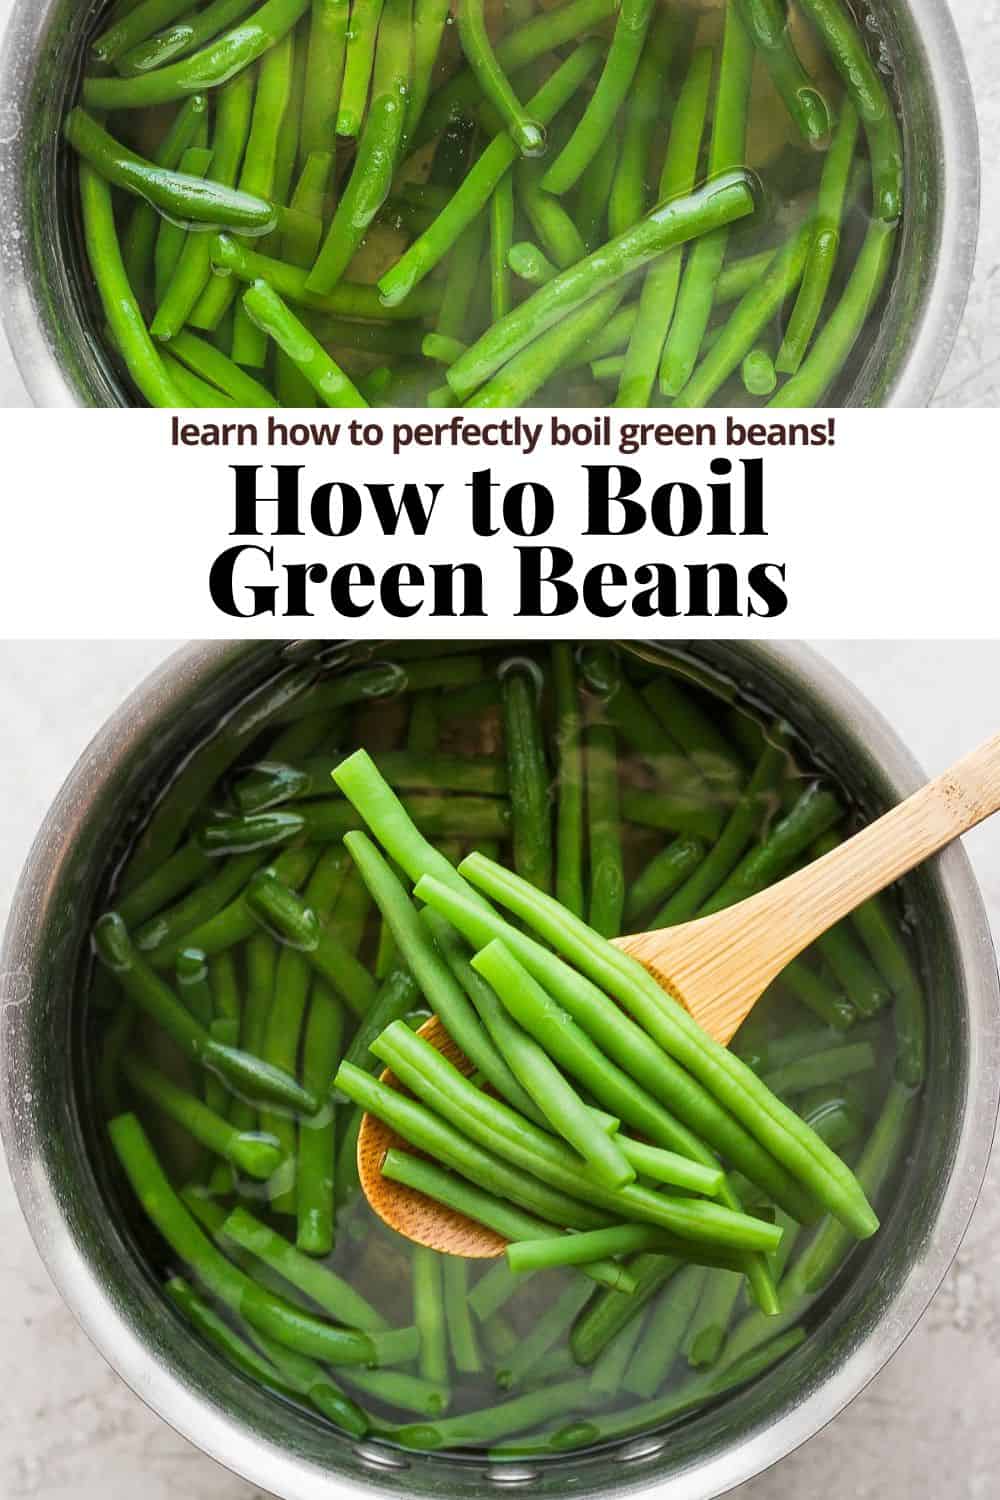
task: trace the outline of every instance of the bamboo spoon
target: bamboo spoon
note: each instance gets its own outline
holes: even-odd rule
[[[709,1036],[726,1046],[772,981],[794,957],[848,913],[1000,808],[1000,733],[831,852],[765,890],[715,914],[673,927],[615,939],[615,945],[644,965],[668,994],[684,1006]],[[498,1234],[412,1190],[382,1177],[381,1164],[388,1148],[413,1149],[379,1120],[366,1113],[358,1138],[358,1163],[361,1185],[373,1209],[388,1225],[409,1238],[442,1252],[480,1259],[501,1254],[507,1242]],[[434,1016],[419,1029],[421,1035],[467,1074],[473,1070]],[[399,1088],[395,1076],[386,1071],[382,1081]]]

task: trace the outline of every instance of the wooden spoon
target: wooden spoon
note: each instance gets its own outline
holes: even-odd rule
[[[1000,733],[897,806],[826,855],[756,895],[712,915],[672,927],[620,938],[614,944],[643,964],[672,997],[682,1003],[707,1034],[726,1045],[770,984],[794,957],[849,912],[1000,808]],[[358,1138],[358,1163],[361,1185],[374,1211],[400,1234],[439,1251],[478,1259],[501,1254],[507,1242],[496,1233],[412,1190],[382,1177],[381,1164],[388,1148],[413,1149],[379,1120],[366,1113]],[[434,1016],[419,1033],[467,1074],[472,1068]],[[381,1076],[390,1086],[401,1087],[390,1071]]]

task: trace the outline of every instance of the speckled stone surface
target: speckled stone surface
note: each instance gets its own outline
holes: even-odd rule
[[[741,1500],[992,1500],[1000,1493],[1000,1433],[996,1422],[1000,1339],[1000,1161],[996,1161],[963,1249],[923,1322],[896,1358],[854,1405],[805,1448],[737,1492]],[[0,1165],[0,1495],[3,1500],[200,1500],[254,1500],[253,1489],[198,1453],[141,1405],[90,1346],[48,1282]],[[6,711],[0,723],[0,910],[5,909],[37,823],[74,758],[116,703],[165,654],[165,643],[0,643],[0,675]],[[1000,643],[850,643],[821,647],[877,704],[930,772],[940,769],[995,730]],[[1000,930],[1000,833],[996,824],[977,830],[966,839],[996,930]]]
[[[962,325],[933,404],[956,407],[993,407],[1000,404],[1000,0],[951,0],[951,8],[964,46],[979,116],[983,170],[982,218],[975,273]],[[3,335],[0,331],[0,406],[31,405]],[[5,25],[13,0],[0,0],[0,29]]]

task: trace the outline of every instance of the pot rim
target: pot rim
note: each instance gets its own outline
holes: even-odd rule
[[[976,254],[980,206],[980,145],[974,98],[958,33],[946,0],[904,0],[922,47],[925,67],[933,85],[942,186],[939,235],[919,314],[908,330],[909,352],[882,404],[887,407],[918,407],[930,404],[954,344],[970,288]],[[0,313],[15,362],[34,404],[49,407],[83,406],[78,389],[58,361],[36,293],[31,262],[31,214],[25,191],[26,132],[23,111],[30,78],[34,76],[45,42],[53,0],[16,0],[8,24],[0,67],[0,185],[7,199],[0,220]]]
[[[985,908],[965,852],[955,844],[938,857],[937,874],[954,931],[953,942],[965,975],[968,1010],[968,1089],[961,1130],[929,1243],[886,1301],[876,1329],[823,1384],[749,1440],[673,1477],[644,1480],[640,1472],[624,1470],[617,1487],[635,1493],[655,1490],[667,1500],[709,1500],[758,1475],[816,1434],[860,1393],[900,1347],[924,1313],[959,1248],[980,1191],[990,1155],[1000,1089],[1000,985]],[[60,1294],[97,1349],[146,1405],[189,1441],[253,1485],[290,1500],[308,1500],[320,1479],[332,1494],[362,1498],[381,1490],[376,1470],[368,1482],[326,1470],[268,1440],[205,1400],[150,1354],[84,1256],[64,1220],[42,1162],[38,1127],[31,1111],[19,1111],[14,1089],[0,1091],[0,1129],[18,1198],[36,1246]],[[245,651],[266,647],[267,643],[205,641],[190,644],[171,654],[116,710],[79,758],[47,815],[29,855],[13,900],[0,961],[0,1056],[5,1084],[17,1077],[20,1040],[27,1029],[21,1015],[56,873],[101,787],[111,775],[123,739],[144,734],[167,715],[200,675],[233,665]],[[834,722],[863,723],[871,757],[899,795],[906,795],[926,778],[893,730],[848,679],[815,651],[796,642],[735,644],[736,652],[749,651],[763,670],[804,675]]]

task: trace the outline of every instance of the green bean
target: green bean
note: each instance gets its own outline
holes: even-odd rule
[[[846,1090],[839,1085],[833,1084],[819,1087],[806,1093],[800,1102],[800,1111],[804,1119],[832,1150],[841,1151],[860,1136],[864,1127],[863,1113],[846,1097]]]
[[[444,364],[449,364],[462,353],[467,346],[458,339],[437,333],[432,333],[424,336],[421,346],[421,351],[425,357],[432,359]]]
[[[377,39],[384,0],[354,0],[351,9],[350,22],[346,40],[346,57],[336,123],[337,135],[356,139],[360,132],[368,99],[376,53]]]
[[[856,1011],[862,1017],[871,1017],[884,1008],[892,994],[865,952],[856,942],[847,923],[843,922],[829,930],[816,940],[815,947],[847,995]]]
[[[311,0],[305,74],[298,142],[299,161],[304,163],[313,152],[335,153],[337,140],[337,115],[347,52],[350,7],[349,0]]]
[[[857,112],[847,98],[843,103],[833,139],[825,159],[817,196],[813,236],[799,291],[774,364],[778,371],[792,375],[798,370],[810,342],[826,297],[839,251],[842,218],[855,152],[859,124]]]
[[[468,1301],[468,1263],[463,1259],[450,1255],[443,1257],[443,1290],[445,1313],[452,1359],[457,1371],[472,1375],[483,1368],[476,1330],[471,1317]]]
[[[617,1060],[626,1072],[698,1131],[698,1136],[678,1122],[674,1139],[659,1142],[706,1165],[715,1166],[714,1158],[699,1139],[699,1135],[741,1167],[753,1181],[759,1181],[777,1201],[786,1201],[793,1212],[808,1218],[808,1201],[776,1162],[696,1083],[632,1019],[622,1014],[600,989],[533,940],[524,936],[490,909],[477,906],[431,877],[422,877],[416,893],[456,926],[474,946],[482,946],[498,935],[552,995],[591,1036],[608,1058]]]
[[[128,281],[117,236],[109,183],[84,161],[79,168],[80,193],[87,255],[113,339],[137,388],[152,406],[175,407],[184,404],[174,383],[170,378],[150,337],[137,301]]]
[[[696,838],[675,838],[652,858],[631,883],[626,898],[626,913],[630,920],[638,920],[652,905],[671,896],[704,861],[707,852],[705,844]],[[663,924],[659,915],[647,924],[652,928]]]
[[[307,291],[326,295],[341,279],[374,218],[388,196],[401,146],[406,95],[409,82],[412,0],[385,0],[381,15],[367,115],[359,137],[354,164],[320,252],[306,279]],[[357,75],[355,65],[360,43],[354,35],[356,28],[364,29],[363,19],[352,14],[344,86],[338,118],[338,132],[343,135],[357,134],[352,116],[349,129],[345,125],[352,99],[349,89]]]
[[[133,1053],[123,1056],[122,1068],[131,1087],[151,1101],[208,1150],[254,1178],[265,1180],[276,1170],[282,1159],[280,1147],[272,1137],[255,1135],[239,1131],[195,1096],[177,1085]]]
[[[246,1051],[259,1056],[263,1050],[267,1020],[273,1004],[277,958],[276,945],[270,935],[258,931],[248,939],[245,952],[245,1001],[242,1012],[240,1042]],[[230,1117],[231,1123],[245,1130],[254,1129],[258,1122],[258,1111],[254,1105],[242,1097],[235,1097],[232,1102]]]
[[[842,816],[842,808],[836,796],[817,782],[810,785],[799,797],[791,809],[770,831],[763,841],[749,850],[699,911],[699,915],[708,915],[756,893],[782,876],[806,848]]]
[[[232,227],[245,234],[261,233],[275,225],[274,206],[263,197],[247,192],[233,190],[202,177],[162,168],[138,155],[114,140],[91,115],[78,106],[65,118],[64,135],[74,150],[109,182],[151,203],[163,213],[183,222]]]
[[[464,230],[455,243],[448,260],[441,302],[436,321],[436,330],[441,335],[454,338],[466,335],[472,298],[480,279],[480,268],[487,229],[487,215],[479,214]]]
[[[894,1081],[890,1087],[877,1122],[856,1166],[856,1175],[871,1196],[875,1197],[883,1187],[898,1153],[899,1145],[914,1107],[915,1093],[906,1085]],[[849,1245],[849,1237],[838,1222],[831,1220],[824,1223],[795,1266],[797,1284],[809,1293],[815,1293],[827,1284],[841,1264]]]
[[[871,164],[874,216],[877,222],[890,227],[897,225],[902,209],[902,150],[898,126],[891,101],[876,68],[870,58],[852,16],[840,0],[805,0],[804,13],[820,34],[865,130]]]
[[[626,1263],[637,1284],[630,1295],[609,1288],[600,1292],[584,1310],[573,1329],[570,1339],[571,1351],[578,1364],[592,1364],[607,1345],[631,1319],[637,1316],[653,1296],[677,1271],[679,1262],[672,1257],[653,1252],[641,1252]]]
[[[592,96],[569,140],[546,171],[542,184],[547,191],[562,194],[575,184],[604,140],[620,107],[629,91],[643,50],[653,10],[652,0],[624,0],[616,23],[611,45]]]
[[[371,1006],[359,1023],[358,1027],[344,1056],[344,1060],[364,1070],[374,1072],[377,1068],[377,1060],[369,1050],[372,1042],[389,1026],[414,1008],[419,993],[416,981],[405,967],[393,967],[383,981]]]
[[[304,1254],[281,1235],[268,1227],[243,1208],[238,1206],[226,1218],[221,1230],[224,1238],[248,1252],[306,1296],[336,1322],[368,1332],[384,1330],[389,1326],[385,1318],[353,1287],[333,1271]]]
[[[545,134],[542,126],[521,103],[493,49],[487,28],[483,0],[459,0],[457,11],[458,30],[463,51],[474,77],[485,97],[496,110],[518,150],[525,156],[540,155],[545,146]]]
[[[560,1293],[541,1314],[525,1337],[521,1338],[509,1358],[503,1372],[504,1382],[508,1387],[522,1382],[537,1366],[540,1360],[556,1345],[562,1342],[570,1327],[590,1296],[593,1288],[584,1280],[575,1278],[568,1282]]]
[[[275,407],[278,403],[273,393],[238,366],[221,351],[188,330],[182,329],[169,337],[165,348],[197,374],[213,382],[238,405],[265,408]]]
[[[620,349],[626,346],[637,317],[638,303],[632,302],[618,310],[601,329],[586,339],[575,352],[569,363],[571,369],[588,364],[593,360]]]
[[[387,1369],[363,1370],[356,1365],[339,1372],[346,1383],[389,1405],[427,1417],[436,1417],[448,1408],[451,1393],[446,1385],[439,1385],[407,1372]]]
[[[138,885],[134,887],[117,902],[119,912],[128,929],[134,929],[157,914],[177,895],[196,884],[200,878],[214,868],[211,860],[194,840],[182,845]]]
[[[214,1016],[214,1008],[211,988],[209,984],[206,955],[200,949],[188,948],[178,954],[175,965],[175,980],[179,994],[186,1008],[204,1028],[209,1028]]]
[[[675,406],[703,406],[753,348],[756,341],[801,281],[814,235],[814,225],[811,219],[788,239],[758,282],[746,292],[730,315],[719,336],[673,401]]]
[[[897,1047],[896,1072],[901,1081],[916,1088],[923,1081],[926,1047],[926,1025],[925,1004],[921,984],[909,955],[896,929],[886,914],[882,903],[876,898],[855,909],[851,919],[880,972],[891,987],[894,997],[894,1017]]]
[[[635,1349],[643,1331],[646,1313],[641,1312],[639,1316],[625,1325],[606,1346],[592,1366],[590,1381],[590,1389],[595,1396],[609,1397],[616,1396],[620,1391]]]
[[[811,968],[805,960],[799,959],[787,965],[781,975],[781,983],[786,988],[815,1015],[831,1027],[843,1031],[852,1026],[857,1018],[857,1013],[848,999],[820,973]]]
[[[243,1373],[262,1383],[268,1388],[287,1395],[297,1394],[294,1388],[283,1380],[274,1365],[235,1332],[182,1278],[173,1276],[164,1284],[164,1292],[207,1342],[214,1345],[228,1361]]]
[[[507,1246],[506,1257],[512,1271],[519,1274],[566,1266],[578,1266],[597,1259],[615,1256],[655,1246],[660,1232],[648,1225],[622,1224],[578,1234],[515,1241]]]
[[[130,998],[166,1032],[189,1058],[221,1075],[231,1087],[307,1113],[314,1113],[319,1104],[314,1095],[301,1088],[291,1076],[252,1055],[216,1042],[188,1012],[173,992],[151,969],[133,946],[119,917],[112,912],[99,918],[94,930],[94,941],[100,958],[114,974]]]
[[[741,1278],[728,1271],[718,1270],[705,1281],[700,1300],[693,1316],[685,1338],[685,1350],[689,1364],[694,1367],[705,1367],[715,1365],[721,1356],[735,1305],[741,1286]]]
[[[577,225],[582,247],[575,260],[592,250],[606,238],[605,227],[610,224],[610,197],[618,164],[619,144],[617,129],[612,128],[582,174],[578,185],[573,204],[573,219]],[[562,206],[556,195],[539,190],[541,195],[554,205]],[[613,235],[628,227],[628,222],[610,226],[609,234]]]
[[[589,834],[590,899],[589,924],[608,939],[620,935],[625,896],[625,881],[620,830],[617,755],[614,730],[606,725],[594,724],[587,731],[586,754],[587,814]]]
[[[675,11],[664,9],[653,20],[626,100],[624,133],[607,203],[608,223],[612,237],[628,228],[640,218],[648,206],[646,181],[652,144],[658,119],[664,108],[664,81],[678,37],[679,21]]]
[[[316,1361],[283,1345],[258,1330],[253,1335],[256,1343],[298,1394],[304,1397],[320,1412],[353,1437],[363,1437],[369,1429],[368,1418],[360,1407],[343,1393]]]
[[[498,184],[490,198],[489,209],[490,238],[489,243],[490,267],[491,314],[494,320],[506,315],[512,305],[510,274],[508,256],[513,240],[515,214],[512,176],[508,173]],[[459,348],[455,354],[465,351]]]
[[[174,944],[199,924],[208,920],[230,902],[246,885],[251,876],[261,865],[259,854],[252,852],[227,859],[212,877],[199,883],[176,904],[159,912],[134,931],[135,945],[151,957],[168,943]],[[131,904],[127,897],[119,909],[124,921]],[[215,868],[208,857],[204,856],[211,870]]]
[[[774,1093],[784,1095],[803,1092],[821,1085],[838,1081],[875,1068],[875,1051],[869,1042],[859,1042],[844,1046],[827,1048],[809,1057],[801,1058],[764,1075],[763,1081]]]
[[[201,11],[181,13],[181,19],[121,52],[116,61],[116,70],[121,76],[128,77],[143,75],[185,56],[199,48],[238,21],[252,8],[254,0],[211,0]]]
[[[519,242],[510,247],[507,256],[508,266],[518,278],[537,286],[542,285],[558,274],[559,267],[549,260],[539,247],[529,242]]]
[[[490,897],[498,899],[551,943],[558,953],[571,958],[585,976],[606,986],[645,1030],[704,1086],[710,1083],[732,1112],[788,1168],[792,1169],[813,1195],[863,1239],[876,1231],[878,1221],[852,1173],[728,1050],[711,1041],[681,1006],[665,1004],[662,990],[648,972],[541,893],[480,856],[470,855],[463,861],[459,871]]]
[[[211,958],[252,936],[259,924],[245,901],[245,890],[234,901],[176,938],[167,941],[148,954],[148,961],[154,970],[166,969],[174,962],[178,951],[186,946],[199,947]],[[315,861],[316,851],[304,849],[283,851],[266,869],[291,890],[304,883]]]
[[[411,1188],[507,1237],[515,1238],[548,1237],[554,1233],[556,1226],[511,1205],[483,1189],[407,1152],[390,1147],[381,1166],[382,1174],[390,1180]],[[597,1258],[587,1261],[582,1268],[585,1275],[605,1284],[616,1286],[630,1284],[627,1274],[611,1260]]]
[[[447,1381],[449,1372],[446,1328],[442,1278],[442,1256],[418,1243],[411,1246],[412,1265],[413,1321],[420,1335],[419,1374],[425,1380],[440,1385]]]
[[[539,1050],[518,1048],[509,1052],[506,1059],[519,1081],[548,1120],[553,1130],[573,1145],[586,1162],[592,1175],[603,1186],[617,1188],[635,1180],[635,1172],[625,1159],[619,1146],[596,1123],[577,1093],[555,1066]],[[472,967],[492,985],[506,1006],[515,1014],[519,993],[543,1008],[546,997],[531,977],[499,941],[494,941],[474,957]]]
[[[707,328],[728,241],[728,228],[723,225],[694,244],[683,270],[673,319],[665,344],[660,369],[660,390],[663,395],[677,396],[687,384],[695,365]],[[753,47],[734,0],[729,0],[726,9],[707,166],[709,181],[744,162],[748,102],[753,62]]]
[[[286,941],[294,944],[309,963],[347,1003],[355,1014],[363,1015],[374,996],[376,987],[371,975],[332,931],[322,930],[313,910],[290,889],[267,871],[254,879],[246,893],[246,901],[254,915],[272,930],[278,930]],[[334,849],[333,855],[338,857],[341,851]]]
[[[585,1379],[574,1379],[514,1398],[491,1408],[482,1408],[464,1415],[458,1415],[430,1424],[414,1424],[396,1429],[393,1433],[394,1440],[405,1447],[421,1450],[445,1449],[465,1446],[482,1447],[509,1434],[532,1428],[553,1417],[587,1407],[590,1401],[588,1383]]]
[[[778,247],[772,247],[753,254],[734,259],[723,267],[716,282],[714,302],[715,306],[738,300],[757,282],[773,261]]]
[[[789,34],[788,17],[779,0],[738,0],[741,16],[756,49],[767,67],[772,82],[804,140],[813,148],[824,148],[832,127],[832,114],[823,95],[809,75],[797,54]]]
[[[623,1384],[628,1393],[647,1399],[653,1396],[663,1383],[679,1352],[709,1274],[705,1267],[693,1265],[681,1268],[669,1287],[658,1299],[649,1316],[645,1330],[625,1373]]]
[[[509,135],[498,135],[492,140],[431,226],[410,245],[393,267],[380,278],[378,285],[383,305],[389,307],[398,306],[445,256],[462,232],[485,208],[493,191],[517,158],[517,148]],[[572,97],[583,80],[596,64],[600,51],[600,43],[583,42],[542,86],[527,104],[531,116],[546,125]]]
[[[419,291],[390,306],[383,303],[376,288],[365,284],[342,281],[327,294],[321,295],[309,291],[306,286],[307,270],[252,250],[233,237],[221,235],[213,237],[210,252],[212,263],[222,273],[230,272],[241,281],[250,282],[262,279],[286,300],[308,309],[345,318],[374,319],[408,319],[424,315],[436,305],[438,294],[434,289]]]
[[[406,109],[403,132],[405,145],[412,142],[423,117],[432,89],[434,69],[450,14],[449,0],[415,0],[413,16],[413,43],[412,82]]]
[[[721,822],[719,810],[697,801],[693,794],[635,790],[626,787],[621,794],[621,809],[624,820],[670,833],[691,836],[701,839],[712,839],[718,836]]]
[[[836,307],[814,340],[798,371],[779,390],[769,403],[770,406],[811,406],[819,402],[843,367],[881,291],[893,252],[896,224],[876,218],[869,226],[860,252]]]
[[[747,846],[773,809],[779,783],[787,765],[787,754],[781,745],[766,744],[750,780],[729,817],[716,843],[690,876],[660,909],[650,923],[651,928],[671,925],[692,918],[718,890],[732,873]]]
[[[587,253],[587,247],[577,223],[555,196],[544,191],[540,185],[544,169],[544,160],[523,160],[515,167],[514,180],[519,203],[530,222],[537,238],[559,268],[565,268],[575,263]]]
[[[618,1140],[626,1157],[641,1177],[646,1177],[658,1182],[685,1188],[690,1191],[711,1196],[718,1196],[724,1186],[724,1174],[720,1167],[710,1167],[669,1150],[619,1135]]]
[[[173,275],[189,235],[184,225],[162,217],[154,250],[154,294],[158,304]],[[212,150],[200,144],[188,148],[184,153],[179,164],[178,177],[187,181],[202,180],[207,176],[212,162]]]
[[[447,373],[448,384],[463,399],[539,334],[598,293],[613,286],[674,245],[705,235],[753,211],[753,198],[745,173],[737,171],[720,175],[703,188],[652,209],[640,222],[543,286],[505,318],[494,324]]]
[[[222,85],[277,44],[291,29],[306,10],[309,0],[264,0],[263,4],[250,16],[193,54],[143,76],[131,78],[86,77],[83,82],[83,101],[88,108],[99,111],[113,111],[149,107]]]
[[[209,976],[213,998],[215,1014],[221,1019],[235,1021],[239,1027],[242,1017],[242,998],[234,960],[232,954],[227,952],[217,956],[208,964]]]
[[[256,280],[243,296],[242,305],[253,322],[277,343],[282,352],[289,358],[326,405],[332,407],[364,407],[368,404],[355,385],[274,290],[264,280]]]
[[[91,42],[90,51],[95,60],[106,65],[112,64],[136,45],[144,41],[160,28],[169,24],[188,8],[188,0],[143,0],[120,18],[112,18],[112,23]]]
[[[415,907],[389,865],[365,834],[359,832],[345,835],[345,843],[377,905],[390,926],[400,954],[433,1010],[438,1014],[449,1035],[462,1051],[504,1097],[516,1103],[526,1100],[525,1090],[499,1051],[440,954],[425,924],[420,921]]]
[[[318,1114],[298,1125],[298,1159],[295,1174],[295,1213],[297,1220],[296,1245],[311,1256],[327,1256],[333,1248],[337,1129],[333,1102],[328,1097]],[[303,1064],[300,1071],[304,1087],[321,1097],[327,1093],[339,1062],[343,1044],[343,1006],[327,984],[314,980],[303,1042]]]
[[[254,1327],[289,1348],[331,1364],[376,1364],[402,1362],[416,1354],[416,1330],[406,1329],[370,1332],[334,1327],[263,1289],[223,1256],[207,1238],[168,1181],[135,1115],[122,1115],[113,1120],[108,1127],[112,1145],[144,1211],[177,1256],[186,1263],[213,1296],[246,1319]]]
[[[504,1257],[500,1257],[492,1262],[487,1272],[479,1278],[469,1295],[469,1306],[476,1317],[485,1327],[494,1318],[500,1308],[522,1287],[528,1278],[517,1276],[511,1271]]]
[[[777,375],[771,350],[758,343],[743,358],[740,366],[741,378],[745,390],[751,395],[761,397],[769,395],[775,390],[777,383]]]
[[[358,750],[335,767],[331,774],[335,783],[349,800],[376,839],[414,883],[423,873],[431,873],[446,885],[468,894],[483,907],[487,905],[457,873],[453,864],[420,833],[403,804],[381,776],[367,750]]]
[[[549,790],[550,782],[539,715],[538,688],[530,667],[514,664],[504,672],[501,683],[505,744],[512,811],[512,832],[514,863],[519,872],[541,889],[549,890],[552,880],[551,812]]]
[[[629,342],[615,403],[620,406],[644,406],[650,403],[665,341],[672,319],[680,281],[683,251],[679,245],[670,250],[647,270],[639,300],[638,314]],[[656,197],[661,201],[691,192],[694,187],[711,83],[713,59],[711,49],[702,48],[695,52],[674,110]]]
[[[584,909],[583,871],[583,759],[581,743],[581,717],[572,647],[566,642],[555,642],[551,649],[551,667],[556,719],[556,744],[558,764],[556,844],[556,893],[560,903],[581,917]]]
[[[602,1216],[583,1204],[514,1170],[493,1153],[485,1149],[432,1112],[360,1070],[342,1062],[334,1084],[350,1099],[383,1120],[413,1145],[495,1197],[523,1207],[529,1214],[543,1216],[546,1223],[589,1228],[602,1221]]]
[[[612,287],[562,318],[558,324],[519,352],[483,385],[465,404],[478,409],[526,405],[552,376],[570,364],[578,348],[612,317],[624,293],[621,287]]]
[[[442,660],[418,661],[404,666],[391,662],[376,663],[345,675],[318,682],[289,707],[286,718],[295,718],[321,711],[325,712],[342,707],[404,692],[413,693],[430,689],[456,687],[479,681],[482,675],[482,659],[479,655],[462,653]]]

